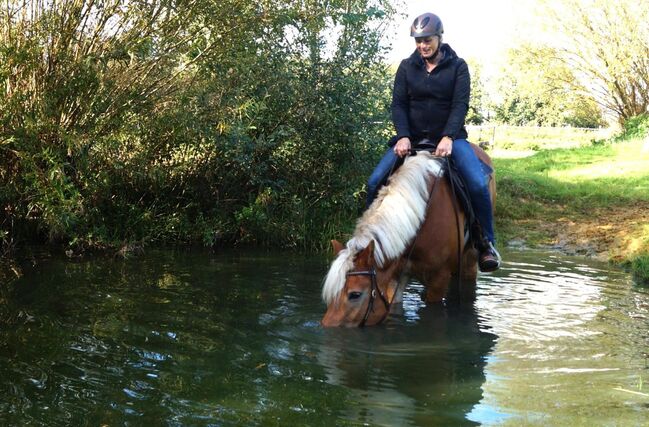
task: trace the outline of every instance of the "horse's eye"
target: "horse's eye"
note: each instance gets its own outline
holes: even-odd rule
[[[361,292],[356,291],[352,291],[348,293],[348,300],[355,300],[361,297],[363,293]]]

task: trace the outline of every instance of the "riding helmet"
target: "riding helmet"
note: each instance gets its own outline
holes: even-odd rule
[[[416,18],[412,23],[410,37],[417,37],[440,36],[444,33],[442,20],[436,15],[432,13],[424,13]]]

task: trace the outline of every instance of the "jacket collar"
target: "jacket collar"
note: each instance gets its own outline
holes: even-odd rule
[[[442,43],[440,50],[444,55],[444,57],[437,67],[442,66],[453,60],[457,58],[456,52],[446,43]],[[410,56],[407,60],[410,63],[415,66],[423,68],[425,64],[423,59],[416,49]]]

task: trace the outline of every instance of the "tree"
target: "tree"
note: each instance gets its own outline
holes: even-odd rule
[[[591,95],[601,107],[614,115],[622,123],[629,118],[649,112],[649,24],[649,1],[625,0],[612,1],[604,0],[546,0],[545,5],[547,23],[551,31],[548,40],[556,44],[559,59],[572,70],[576,78],[572,81],[574,90]]]
[[[0,8],[0,181],[0,243],[11,241],[17,235],[99,246],[134,240],[195,240],[213,243],[217,238],[244,239],[290,245],[321,240],[321,234],[333,227],[322,218],[343,221],[357,211],[354,192],[359,190],[385,139],[382,133],[387,110],[389,81],[380,44],[381,33],[395,12],[388,0],[332,1],[161,0],[133,1],[62,0],[58,1],[8,0]]]
[[[484,89],[484,83],[482,77],[482,65],[476,61],[468,60],[471,76],[471,96],[469,108],[466,119],[466,123],[472,125],[481,125],[485,120],[484,115],[487,107],[486,104],[486,97]]]
[[[513,125],[529,125],[595,127],[603,125],[602,113],[589,95],[576,83],[572,70],[557,58],[557,53],[551,48],[528,44],[522,44],[508,52],[506,64],[499,81],[499,93],[503,94],[500,102],[494,106],[496,120]]]

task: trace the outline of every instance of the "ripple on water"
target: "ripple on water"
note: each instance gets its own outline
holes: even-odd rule
[[[481,326],[499,336],[494,353],[498,358],[487,366],[484,402],[505,408],[519,420],[531,413],[543,415],[540,419],[531,418],[532,423],[569,423],[588,413],[598,422],[619,419],[622,425],[633,425],[641,419],[637,415],[642,399],[637,396],[630,400],[614,390],[620,386],[635,390],[646,376],[647,358],[640,349],[647,344],[647,308],[642,306],[647,300],[646,295],[634,289],[627,275],[604,264],[582,259],[558,259],[540,253],[536,262],[507,262],[501,272],[481,277],[477,304]]]
[[[477,301],[473,307],[427,306],[421,301],[422,284],[412,281],[404,292],[403,311],[380,328],[323,330],[318,324],[324,310],[319,289],[327,266],[321,257],[306,258],[288,254],[224,254],[159,251],[134,260],[49,261],[19,281],[10,309],[16,326],[0,332],[0,424],[217,425],[434,425],[509,424],[550,425],[592,422],[614,425],[638,425],[647,401],[638,385],[647,383],[649,293],[632,287],[626,275],[598,262],[534,252],[504,252],[506,262],[500,272],[479,276]]]

